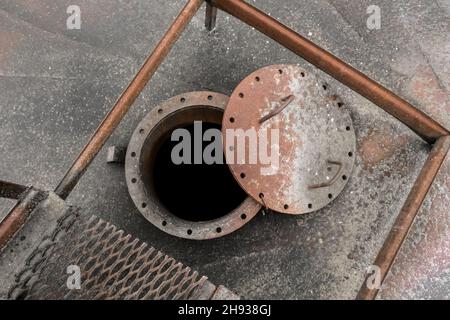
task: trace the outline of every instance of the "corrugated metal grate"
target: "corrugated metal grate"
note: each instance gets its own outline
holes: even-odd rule
[[[57,228],[40,243],[27,260],[25,268],[18,274],[15,284],[10,291],[9,297],[13,299],[199,299],[204,288],[211,290],[211,286],[206,277],[202,276],[168,256],[123,232],[112,225],[95,216],[88,218],[83,215],[76,209],[72,209],[60,219]],[[79,290],[68,284],[74,274],[68,271],[73,271],[74,266],[80,270],[80,286]]]

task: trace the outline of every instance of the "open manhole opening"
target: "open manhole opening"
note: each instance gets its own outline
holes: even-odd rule
[[[203,106],[196,106],[179,110],[162,119],[153,129],[146,139],[140,159],[140,168],[147,191],[152,199],[165,208],[173,215],[184,220],[194,222],[210,221],[223,217],[241,205],[248,196],[234,178],[224,159],[223,150],[219,156],[223,159],[218,163],[206,164],[202,156],[200,163],[194,159],[197,146],[201,145],[202,154],[206,147],[214,141],[203,141],[203,136],[206,131],[212,129],[221,130],[221,124],[224,111],[218,108]],[[185,136],[172,142],[172,133],[178,129],[185,129],[189,134],[190,139],[185,140]],[[185,156],[184,151],[190,152],[190,159],[187,163],[177,164],[173,162],[173,155]],[[184,149],[180,148],[182,142]],[[188,159],[188,155],[182,159]]]

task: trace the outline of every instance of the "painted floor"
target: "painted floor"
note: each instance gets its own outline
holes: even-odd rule
[[[425,160],[430,148],[407,128],[366,100],[319,72],[320,76],[341,96],[352,117],[357,137],[357,156],[356,167],[343,193],[327,207],[317,212],[299,217],[276,214],[259,215],[242,229],[221,239],[198,242],[175,238],[161,231],[147,222],[133,205],[126,186],[123,167],[106,163],[106,147],[99,155],[68,200],[84,209],[109,221],[208,276],[212,282],[223,284],[248,299],[353,299],[362,283],[365,268],[372,263]],[[54,188],[99,123],[186,1],[140,0],[1,0],[0,5],[0,174],[2,179],[46,189]],[[376,0],[381,12],[381,29],[369,31],[367,9],[374,1],[324,0],[259,0],[250,2],[396,92],[450,129],[450,0]],[[162,66],[106,145],[127,145],[133,131],[143,116],[160,102],[177,94],[205,89],[229,94],[246,75],[263,66],[282,63],[298,64],[310,71],[315,68],[269,39],[225,13],[219,12],[217,29],[209,34],[204,27],[204,12],[203,8],[193,20]],[[403,248],[381,294],[381,298],[450,298],[450,159],[447,159]],[[67,6],[76,4],[81,8],[81,30],[66,30]],[[12,202],[0,201],[0,214],[5,214]]]

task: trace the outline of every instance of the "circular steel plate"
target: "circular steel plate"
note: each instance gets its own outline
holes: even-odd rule
[[[263,68],[251,74],[238,85],[231,97],[224,114],[222,126],[226,159],[235,178],[247,193],[265,207],[282,213],[299,214],[315,211],[324,207],[339,195],[348,181],[354,166],[356,140],[351,118],[336,96],[332,94],[327,84],[318,80],[316,76],[294,65],[275,65]],[[250,142],[256,131],[259,146],[255,149],[255,145]],[[239,150],[245,150],[245,158],[239,157]],[[257,150],[257,161],[250,160]],[[266,135],[267,146],[261,143]],[[246,138],[244,146],[241,138]],[[279,136],[278,142],[276,136],[277,131]]]

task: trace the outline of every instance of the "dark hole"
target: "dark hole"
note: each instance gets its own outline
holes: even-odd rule
[[[246,214],[242,214],[241,217],[242,220],[245,220],[247,218]]]
[[[332,194],[328,194],[329,199],[332,199],[333,197],[333,195]]]
[[[216,230],[217,233],[221,233],[222,231],[222,230],[219,226]]]
[[[347,176],[345,175],[343,175],[342,178],[343,180],[347,180]]]
[[[165,222],[164,220],[162,223],[163,226],[166,226],[167,224],[166,220]]]
[[[308,208],[311,209],[312,208],[312,204],[308,204]]]
[[[194,164],[194,143],[192,143],[191,158],[192,164],[185,164],[177,165],[172,162],[171,155],[172,149],[180,142],[171,140],[170,134],[162,143],[156,154],[154,161],[152,186],[158,199],[164,207],[176,216],[182,219],[196,222],[213,220],[222,217],[237,208],[246,198],[246,194],[237,183],[224,160],[219,164]],[[202,128],[203,132],[209,129],[221,129],[221,125],[202,122]],[[194,138],[194,124],[182,127],[189,131]],[[211,143],[208,141],[203,143],[203,149]]]

